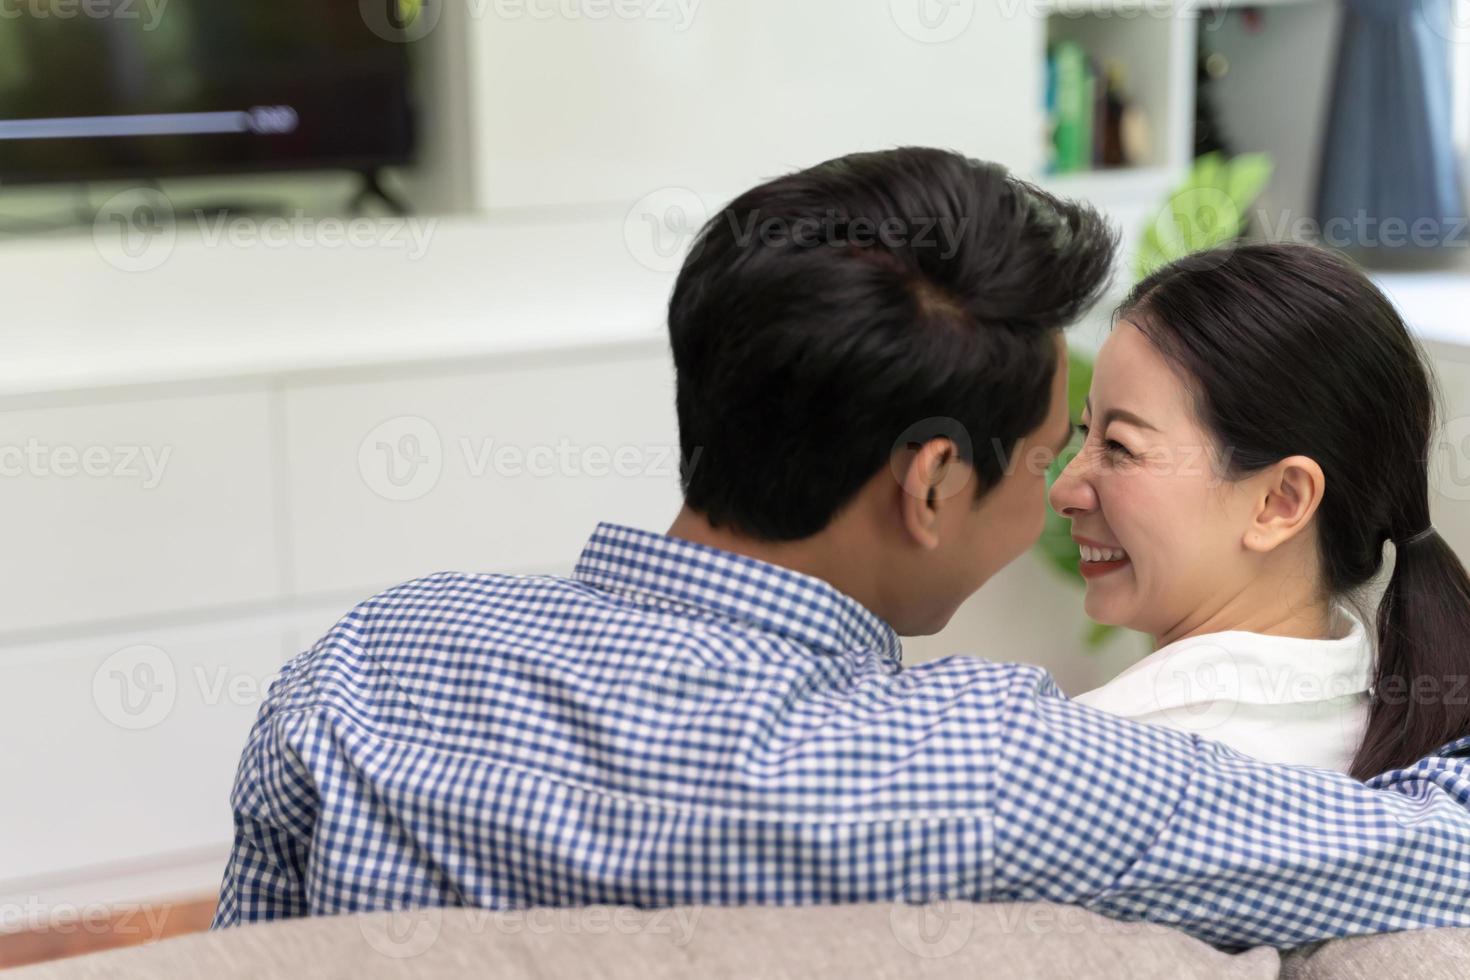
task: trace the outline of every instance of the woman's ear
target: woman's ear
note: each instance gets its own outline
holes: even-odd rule
[[[922,549],[932,550],[940,544],[940,509],[946,499],[954,495],[956,478],[964,476],[965,467],[959,464],[955,444],[947,438],[936,438],[907,450],[907,463],[901,467],[901,492],[899,499],[903,528]]]
[[[1290,456],[1250,478],[1255,491],[1251,523],[1245,533],[1244,544],[1248,550],[1266,553],[1294,537],[1308,526],[1321,503],[1325,490],[1325,476],[1316,461],[1306,456]]]

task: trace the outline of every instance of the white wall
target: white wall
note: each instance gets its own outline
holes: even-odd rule
[[[1327,0],[1308,0],[1259,10],[1262,21],[1260,31],[1247,31],[1241,13],[1207,18],[1206,46],[1229,57],[1230,72],[1216,85],[1217,105],[1234,153],[1269,152],[1275,165],[1272,181],[1257,206],[1277,228],[1256,229],[1274,239],[1289,238],[1292,220],[1315,215],[1315,193],[1341,17],[1339,6]]]
[[[1470,347],[1439,343],[1429,343],[1442,396],[1440,411],[1440,438],[1436,441],[1430,464],[1432,496],[1431,516],[1436,527],[1466,560],[1470,562]]]
[[[593,19],[502,15],[502,4],[488,4],[470,23],[476,129],[477,202],[486,207],[509,207],[633,201],[661,188],[680,187],[717,199],[778,174],[850,152],[909,144],[940,145],[1033,171],[1041,159],[1041,22],[1024,14],[1008,17],[995,4],[952,4],[954,20],[929,30],[916,18],[919,0],[688,0],[689,16]],[[648,11],[675,11],[679,5],[643,3]],[[528,8],[543,9],[550,3],[528,0]]]

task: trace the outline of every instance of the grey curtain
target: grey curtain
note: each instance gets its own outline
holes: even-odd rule
[[[1445,240],[1457,234],[1454,220],[1464,215],[1460,169],[1452,137],[1451,70],[1451,0],[1343,0],[1342,27],[1318,186],[1317,213],[1327,243],[1348,248],[1466,243]],[[1437,229],[1432,236],[1415,235],[1396,242],[1396,228],[1430,227],[1425,218]],[[1345,230],[1353,241],[1338,241]]]

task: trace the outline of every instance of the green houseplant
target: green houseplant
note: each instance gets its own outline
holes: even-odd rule
[[[1227,160],[1217,153],[1198,157],[1185,182],[1170,195],[1154,220],[1145,228],[1132,270],[1136,282],[1163,265],[1196,251],[1221,246],[1239,238],[1246,230],[1248,210],[1268,184],[1273,164],[1266,154],[1244,154]],[[1071,539],[1070,522],[1048,508],[1043,532],[1035,548],[1045,563],[1074,584],[1080,582],[1078,546]],[[1091,385],[1094,364],[1088,355],[1073,350],[1069,354],[1069,409],[1074,422],[1079,420]],[[1089,648],[1099,646],[1115,631],[1116,627],[1093,623],[1085,638]],[[1047,475],[1048,490],[1078,449],[1077,440],[1050,468]]]

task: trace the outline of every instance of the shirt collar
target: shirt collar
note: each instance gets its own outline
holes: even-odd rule
[[[1223,631],[1179,640],[1155,651],[1101,687],[1075,699],[1122,715],[1179,708],[1204,700],[1224,700],[1265,705],[1318,702],[1367,693],[1372,681],[1373,647],[1365,627],[1349,607],[1338,605],[1334,610],[1334,639],[1311,639],[1273,636],[1245,631]]]
[[[575,579],[593,586],[623,592],[639,592],[692,605],[755,626],[825,652],[839,653],[862,649],[876,650],[894,669],[901,663],[901,642],[891,627],[863,605],[820,579],[796,571],[687,540],[609,523],[600,523],[585,546],[573,573]]]
[[[1470,736],[1464,736],[1443,746],[1433,754],[1437,756],[1449,757],[1470,756]]]

